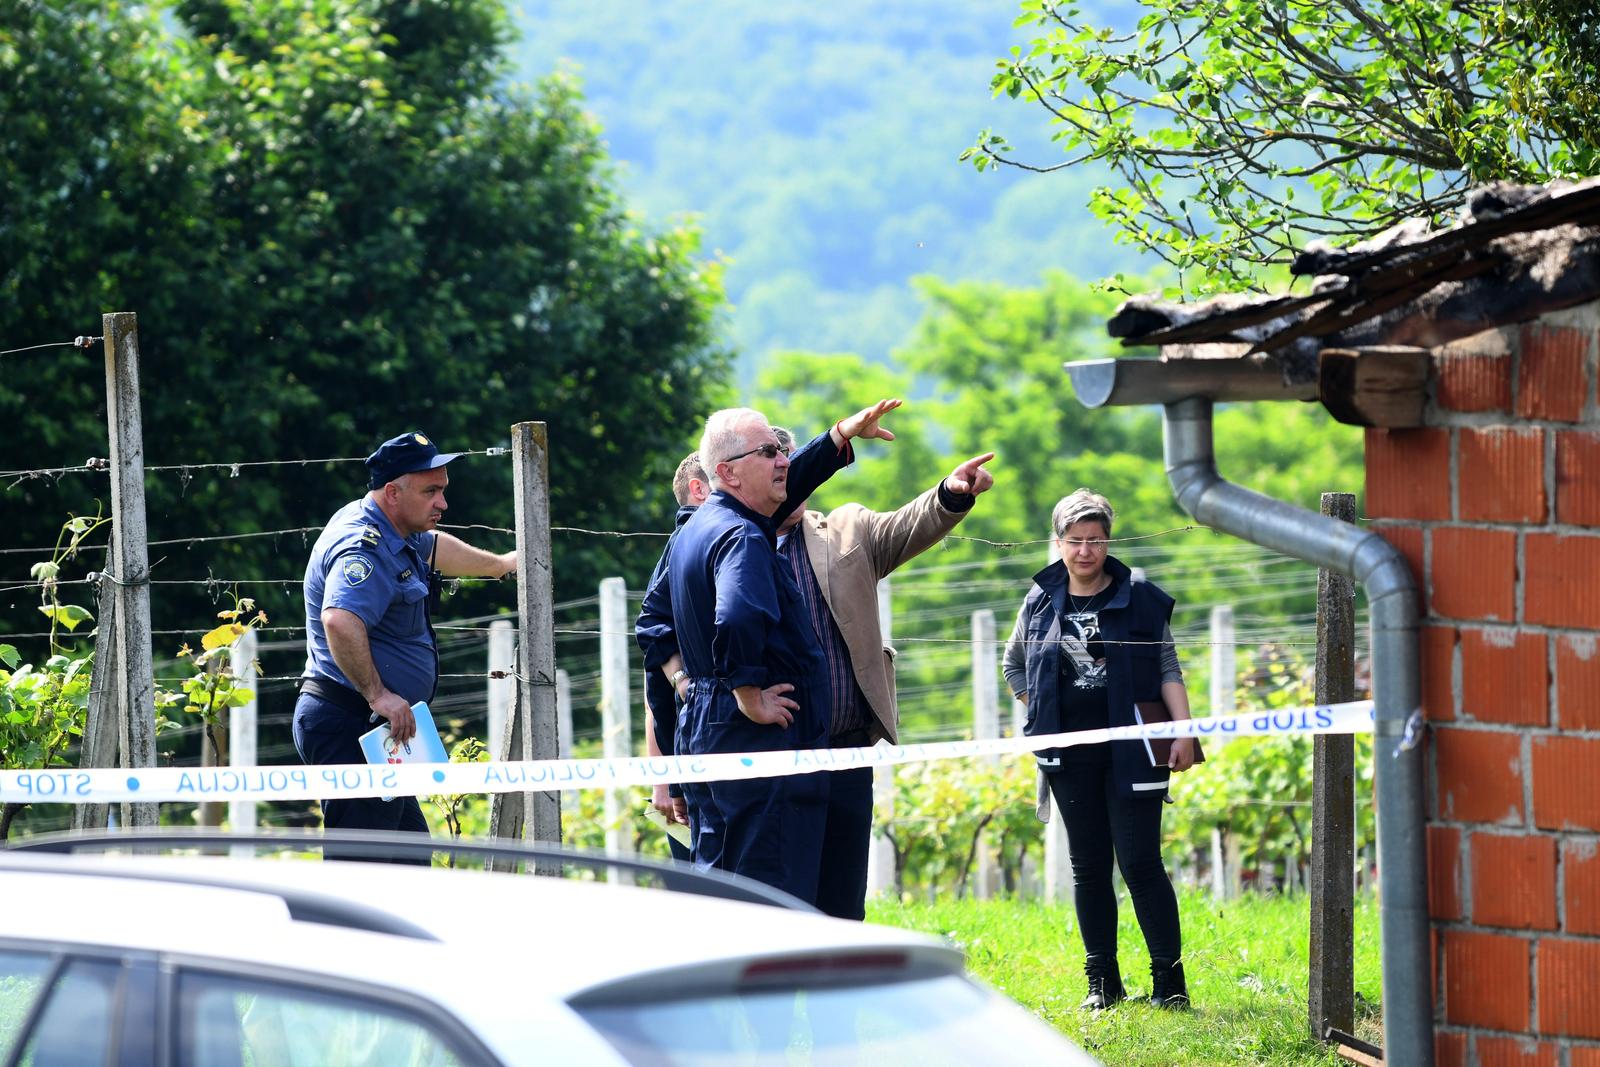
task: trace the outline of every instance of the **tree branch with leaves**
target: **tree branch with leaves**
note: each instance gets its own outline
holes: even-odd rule
[[[1018,22],[1039,34],[997,63],[993,92],[1036,102],[1044,109],[1067,162],[1042,164],[1018,159],[1005,135],[986,129],[962,155],[981,171],[1004,165],[1036,172],[1099,163],[1121,180],[1092,192],[1089,207],[1128,241],[1178,268],[1181,289],[1190,293],[1256,287],[1264,265],[1285,265],[1312,239],[1358,240],[1408,218],[1443,222],[1473,186],[1498,179],[1529,183],[1588,175],[1596,164],[1596,110],[1600,48],[1594,44],[1595,17],[1576,4],[1465,0],[1442,6],[1429,0],[1287,0],[1262,5],[1226,0],[1140,0],[1142,16],[1133,32],[1121,35],[1083,20],[1074,6],[1054,0],[1025,0]]]

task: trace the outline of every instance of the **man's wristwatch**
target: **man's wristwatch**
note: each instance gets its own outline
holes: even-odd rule
[[[680,668],[673,673],[669,679],[669,683],[676,693],[680,681],[688,677],[686,669]]]

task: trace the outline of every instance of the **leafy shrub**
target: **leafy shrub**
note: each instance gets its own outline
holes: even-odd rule
[[[52,654],[41,667],[22,663],[18,649],[10,644],[0,644],[0,745],[0,769],[35,769],[66,765],[65,750],[83,734],[91,682],[92,655]],[[17,813],[26,805],[19,802],[9,802],[0,807],[0,840],[4,840]]]

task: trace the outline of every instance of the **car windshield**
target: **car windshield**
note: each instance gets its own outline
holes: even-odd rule
[[[878,984],[768,989],[626,1003],[586,1004],[577,1010],[635,1066],[652,1067],[693,1064],[699,1067],[826,1067],[869,1064],[873,1067],[939,1067],[983,1063],[988,1067],[1059,1062],[1063,1044],[1054,1032],[1008,1001],[954,974]]]

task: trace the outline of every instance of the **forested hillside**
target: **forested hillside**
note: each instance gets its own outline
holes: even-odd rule
[[[908,280],[920,274],[1027,285],[1053,267],[1087,279],[1140,267],[1142,261],[1085,210],[1089,190],[1107,177],[1086,167],[1049,175],[976,172],[956,159],[981,128],[994,125],[1046,135],[1030,109],[988,91],[995,60],[1024,38],[1010,27],[1017,10],[1010,0],[869,0],[847,4],[818,4],[803,0],[713,0],[692,4],[640,4],[609,0],[522,0],[523,39],[514,51],[525,78],[541,77],[565,59],[577,65],[589,108],[602,125],[629,199],[654,218],[690,211],[702,217],[706,251],[726,255],[732,343],[740,350],[743,382],[772,350],[850,351],[879,358],[908,334],[922,307]],[[1114,2],[1079,6],[1103,22],[1116,23],[1133,5]]]

